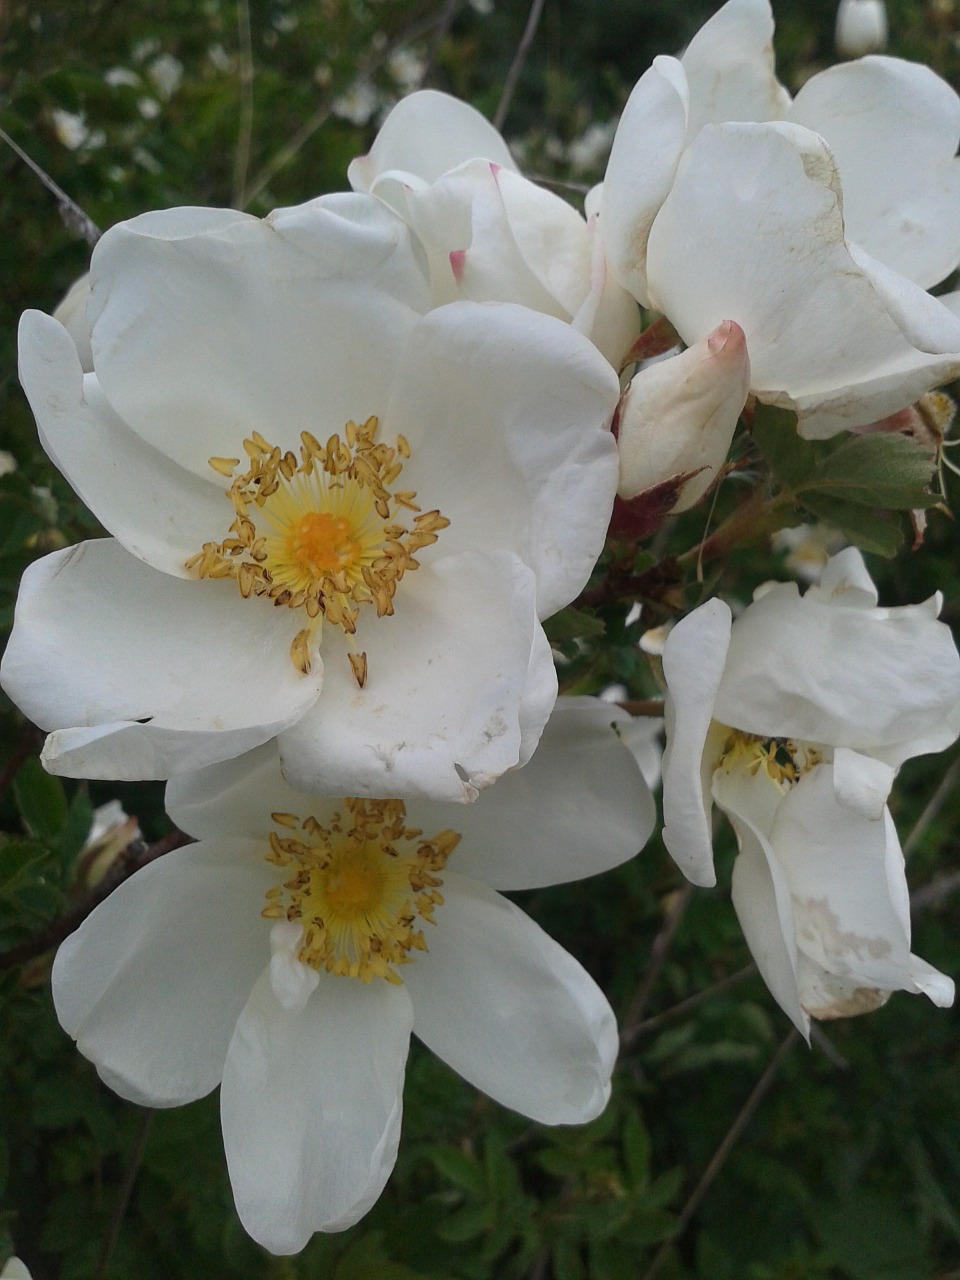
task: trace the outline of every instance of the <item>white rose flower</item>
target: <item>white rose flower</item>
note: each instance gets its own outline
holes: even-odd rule
[[[656,810],[632,754],[616,734],[625,714],[593,699],[561,700],[530,765],[503,778],[473,805],[311,797],[290,788],[280,774],[274,745],[168,784],[168,812],[200,841],[148,865],[114,892],[59,949],[52,973],[57,1016],[107,1083],[130,1100],[153,1106],[178,1106],[221,1086],[221,1118],[229,1172],[240,1217],[249,1233],[274,1253],[296,1253],[315,1231],[341,1230],[359,1219],[377,1199],[393,1167],[399,1140],[404,1070],[411,1030],[454,1069],[497,1101],[545,1124],[580,1123],[595,1117],[606,1104],[618,1044],[614,1016],[601,991],[578,963],[498,891],[541,887],[603,871],[632,857],[652,832]]]
[[[422,90],[401,100],[386,119],[369,153],[352,161],[347,173],[353,188],[374,194],[394,209],[417,234],[427,253],[436,300],[512,301],[562,319],[589,336],[614,365],[618,365],[639,329],[639,315],[635,302],[621,286],[607,276],[594,217],[587,221],[563,199],[521,176],[501,135],[472,106],[437,91]]]
[[[370,196],[344,195],[277,212],[264,221],[234,211],[185,209],[149,214],[111,229],[94,250],[88,313],[95,371],[84,376],[70,334],[51,317],[28,311],[21,324],[20,371],[46,450],[114,538],[82,544],[40,559],[26,573],[2,670],[4,686],[32,720],[51,733],[43,756],[50,770],[74,777],[162,778],[237,755],[277,735],[289,780],[332,794],[405,793],[464,800],[531,754],[557,692],[549,647],[538,620],[568,603],[583,586],[602,547],[616,486],[618,455],[608,426],[620,392],[616,376],[592,345],[568,325],[518,307],[458,303],[432,310],[427,283],[404,224]]]
[[[766,0],[731,0],[696,36],[682,61],[660,56],[636,86],[621,118],[603,186],[599,224],[611,272],[641,303],[663,312],[690,346],[724,320],[735,320],[745,331],[756,396],[799,412],[803,434],[818,438],[874,420],[909,404],[925,391],[960,374],[960,294],[933,300],[925,291],[960,262],[960,162],[956,158],[960,98],[929,69],[888,58],[871,58],[812,77],[792,104],[773,74],[770,9]]]
[[[888,40],[888,22],[884,0],[839,0],[835,28],[835,45],[838,53],[846,57],[856,57],[877,52],[885,48]]]
[[[751,951],[773,995],[802,1032],[809,1032],[809,1017],[843,1016],[876,1008],[895,989],[926,993],[938,1006],[953,1003],[953,982],[910,953],[909,904],[902,853],[886,802],[899,765],[910,757],[943,749],[960,733],[960,660],[948,627],[937,620],[940,597],[909,607],[878,609],[877,595],[858,551],[850,548],[830,559],[817,585],[801,596],[795,584],[768,585],[733,623],[727,605],[714,598],[677,624],[664,644],[667,743],[663,771],[664,843],[686,876],[696,884],[715,884],[710,819],[714,801],[735,827],[740,851],[733,873],[733,901]]]

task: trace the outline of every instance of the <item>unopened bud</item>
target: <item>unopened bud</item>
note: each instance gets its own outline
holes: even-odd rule
[[[628,500],[672,481],[676,483],[676,498],[671,504],[671,511],[682,512],[696,503],[711,486],[724,462],[749,389],[750,368],[744,332],[734,321],[724,321],[707,337],[684,352],[643,369],[633,379],[620,401],[618,439],[620,454],[619,496]]]
[[[887,16],[884,0],[840,0],[835,27],[835,43],[837,52],[843,56],[852,58],[880,51],[886,47],[888,36]]]

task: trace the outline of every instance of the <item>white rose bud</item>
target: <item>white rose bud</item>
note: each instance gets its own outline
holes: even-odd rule
[[[835,29],[835,46],[840,55],[853,58],[880,51],[886,47],[888,38],[888,25],[884,0],[840,0]]]
[[[679,355],[651,365],[635,376],[621,399],[619,417],[620,472],[618,494],[627,500],[671,480],[676,480],[678,496],[671,509],[680,513],[692,506],[709,490],[726,458],[732,437],[749,389],[750,367],[744,332],[736,322],[728,320],[721,323],[707,337]]]

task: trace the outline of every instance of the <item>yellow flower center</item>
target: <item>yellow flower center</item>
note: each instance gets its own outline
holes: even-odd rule
[[[223,542],[207,542],[185,565],[200,578],[235,578],[242,597],[267,596],[275,605],[304,610],[308,621],[291,642],[291,659],[301,672],[308,673],[313,635],[324,619],[353,636],[361,606],[373,606],[378,617],[392,615],[396,587],[406,572],[418,568],[417,553],[437,540],[438,533],[450,523],[438,510],[422,513],[414,492],[395,487],[410,451],[406,438],[397,436],[395,448],[377,440],[378,419],[372,416],[363,425],[347,422],[343,439],[334,433],[323,446],[308,432],[301,433],[300,457],[280,450],[257,433],[242,443],[250,465],[226,490],[236,516]],[[232,477],[240,459],[212,457],[208,462],[218,473]],[[350,653],[351,666],[361,686],[366,677],[366,655]],[[397,519],[400,512],[415,513],[409,525]]]
[[[805,774],[823,761],[822,753],[816,748],[804,743],[785,738],[763,737],[731,728],[724,739],[717,765],[729,773],[737,769],[744,769],[753,777],[761,771],[782,790],[790,789]],[[716,725],[721,731],[725,726]]]
[[[291,874],[268,892],[263,917],[301,923],[303,931],[298,958],[304,965],[367,982],[378,976],[396,985],[402,981],[396,967],[412,961],[411,951],[428,949],[417,920],[433,923],[433,909],[442,902],[440,873],[461,837],[450,829],[425,839],[421,830],[405,827],[406,810],[402,801],[347,798],[326,828],[313,817],[300,821],[292,814],[273,813],[274,823],[296,834],[271,834],[268,860]]]

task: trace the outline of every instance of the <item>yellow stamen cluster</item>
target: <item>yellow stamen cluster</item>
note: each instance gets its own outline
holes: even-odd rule
[[[375,416],[358,425],[352,421],[322,444],[308,432],[301,433],[300,457],[269,443],[258,432],[242,443],[250,465],[226,490],[236,516],[223,542],[208,542],[185,565],[200,578],[235,578],[242,597],[265,596],[276,605],[305,610],[308,622],[291,643],[291,658],[301,673],[309,672],[312,632],[323,619],[354,635],[360,606],[373,605],[378,617],[392,615],[396,588],[405,573],[418,567],[417,553],[433,543],[449,522],[437,509],[422,514],[414,491],[393,488],[410,453],[408,441],[398,434],[394,448],[376,440],[379,421]],[[240,459],[213,457],[208,464],[221,475],[232,476]],[[365,655],[350,655],[354,675],[361,686],[366,677]],[[411,529],[397,521],[400,510],[415,512]]]
[[[788,789],[797,783],[802,775],[823,761],[822,753],[816,748],[784,738],[762,737],[734,729],[729,732],[724,742],[718,767],[722,766],[729,772],[738,767],[745,768],[751,776],[756,776],[761,770],[782,790]]]
[[[268,861],[292,874],[267,893],[268,905],[261,911],[264,918],[300,922],[304,930],[298,958],[305,965],[368,982],[379,976],[396,985],[403,982],[395,967],[413,961],[412,951],[428,949],[417,919],[433,923],[434,907],[443,903],[440,873],[461,837],[450,829],[425,839],[421,830],[405,827],[406,810],[403,801],[347,798],[326,828],[311,816],[302,821],[287,813],[272,813],[273,822],[294,834],[271,834]]]

